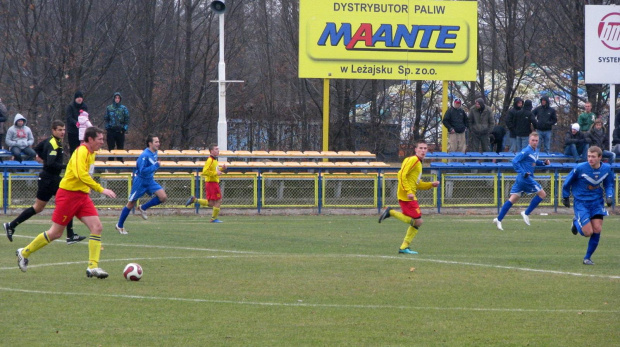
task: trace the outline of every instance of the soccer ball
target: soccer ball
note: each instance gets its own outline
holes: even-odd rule
[[[141,266],[139,264],[135,263],[128,263],[124,269],[123,274],[126,280],[131,281],[139,281],[141,278],[143,274],[143,270]]]

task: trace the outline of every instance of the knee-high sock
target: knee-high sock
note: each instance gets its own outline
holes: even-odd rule
[[[219,215],[220,209],[219,207],[213,207],[212,218],[211,218],[212,220],[217,219],[218,215]]]
[[[16,227],[36,214],[36,212],[32,206],[22,211],[20,215],[12,221],[10,223],[11,228],[15,228]]]
[[[510,209],[513,205],[511,201],[509,200],[507,200],[503,205],[497,218],[500,221],[502,221],[505,216]]]
[[[131,211],[130,209],[125,206],[122,210],[119,220],[117,224],[119,228],[123,228],[124,227],[124,223],[129,215]]]
[[[584,258],[585,259],[590,259],[592,255],[595,251],[598,245],[600,238],[600,233],[593,233],[590,237],[586,254]]]
[[[407,229],[407,232],[402,244],[401,245],[400,249],[403,249],[408,248],[413,239],[416,235],[418,231],[418,228],[411,226]]]
[[[204,199],[197,199],[196,198],[195,203],[197,203],[201,206],[203,207],[208,206],[208,200]]]
[[[27,258],[33,253],[50,243],[49,237],[48,237],[46,232],[42,232],[44,233],[39,234],[32,242],[23,249],[22,253],[23,257]]]
[[[90,234],[89,241],[89,259],[88,268],[90,269],[97,268],[100,257],[101,247],[101,235]]]
[[[142,210],[146,210],[151,207],[161,204],[161,202],[157,195],[154,197],[146,203],[141,206]]]
[[[394,210],[390,210],[390,215],[403,222],[407,224],[410,224],[412,219],[411,217],[407,216],[400,212]]]
[[[531,200],[531,201],[528,207],[525,212],[526,215],[530,215],[533,210],[539,205],[539,203],[543,201],[544,200],[537,195]]]

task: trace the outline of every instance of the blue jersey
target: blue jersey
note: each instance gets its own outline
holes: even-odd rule
[[[535,165],[536,166],[541,166],[545,165],[544,162],[538,159],[540,150],[538,149],[535,150],[529,145],[524,148],[513,158],[512,163],[514,170],[521,176],[527,173],[533,175]]]
[[[613,197],[615,181],[615,175],[609,164],[605,163],[600,163],[600,168],[593,169],[587,161],[578,165],[570,172],[565,181],[562,188],[562,198],[570,197],[571,191],[575,199],[583,201],[593,201],[598,199],[603,201],[603,197]]]
[[[159,167],[158,156],[157,152],[153,152],[147,147],[139,157],[136,164],[136,169],[134,172],[135,175],[143,179],[153,179],[154,174]]]

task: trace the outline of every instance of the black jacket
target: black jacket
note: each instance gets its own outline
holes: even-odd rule
[[[515,125],[514,126],[516,136],[521,137],[527,137],[532,132],[532,128],[534,128],[536,123],[532,111],[532,104],[531,100],[526,100],[522,109],[516,113],[514,121]]]
[[[555,109],[551,108],[549,103],[549,99],[546,95],[540,99],[541,103],[536,109],[532,112],[535,118],[536,124],[536,130],[547,131],[551,130],[553,125],[557,124],[557,117]],[[546,103],[545,107],[541,104],[544,99]]]
[[[565,143],[564,145],[565,147],[571,144],[575,144],[575,145],[579,146],[590,143],[590,139],[585,136],[582,132],[578,131],[574,135],[570,130],[566,133],[565,138]]]
[[[450,133],[453,128],[456,133],[463,133],[469,127],[468,118],[465,112],[462,108],[456,108],[452,106],[446,112],[442,121],[444,125]]]
[[[597,130],[593,127],[591,127],[587,134],[587,136],[589,140],[591,145],[599,146],[602,150],[606,150],[606,148],[607,138],[605,129],[601,128],[600,130]]]
[[[77,125],[80,110],[88,111],[88,107],[84,102],[81,104],[76,104],[74,100],[72,103],[67,106],[66,111],[66,129],[68,134],[73,134],[77,136],[79,132]]]
[[[50,137],[44,140],[39,143],[34,149],[37,154],[43,161],[43,172],[53,176],[60,176],[61,171],[67,167],[63,162],[63,153],[62,140],[58,140],[53,136]]]
[[[613,133],[612,140],[612,145],[615,146],[615,145],[620,144],[620,128],[615,128]]]
[[[497,144],[502,143],[504,137],[506,133],[506,131],[504,127],[500,125],[496,125],[491,132],[490,137],[490,143],[493,144]]]
[[[516,96],[513,100],[513,106],[508,112],[508,116],[506,122],[507,127],[509,131],[509,134],[511,138],[515,138],[517,136],[516,133],[516,119],[518,118],[518,114],[522,109],[522,105],[520,108],[518,105],[519,102],[522,102],[522,99]]]

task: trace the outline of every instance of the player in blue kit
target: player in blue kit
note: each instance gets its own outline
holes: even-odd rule
[[[157,153],[160,146],[159,137],[148,134],[146,141],[147,147],[139,157],[137,161],[132,184],[132,189],[127,204],[122,211],[118,222],[115,229],[121,234],[128,234],[124,227],[124,223],[130,212],[135,206],[138,199],[146,193],[151,196],[156,195],[146,203],[138,207],[141,217],[146,220],[148,217],[146,213],[147,209],[165,202],[167,199],[166,191],[153,179],[155,173],[160,166]]]
[[[521,212],[524,222],[530,226],[529,214],[545,199],[546,194],[541,185],[534,180],[533,175],[535,166],[542,166],[550,164],[549,160],[543,161],[539,160],[539,149],[537,149],[539,138],[538,133],[532,132],[529,136],[529,145],[524,148],[513,158],[512,163],[513,167],[517,173],[517,178],[511,189],[509,199],[505,202],[500,211],[498,216],[493,221],[499,230],[503,230],[501,222],[509,210],[519,199],[522,195],[536,193],[530,204],[526,210]]]
[[[562,187],[562,201],[564,206],[570,207],[570,198],[571,191],[574,198],[574,217],[571,230],[574,235],[580,234],[585,237],[589,237],[587,252],[583,260],[583,265],[594,265],[591,258],[599,243],[603,222],[603,217],[609,215],[604,206],[605,202],[608,207],[612,206],[615,180],[614,173],[609,164],[601,162],[602,156],[602,151],[598,146],[593,146],[588,149],[587,162],[579,164],[569,173]]]

